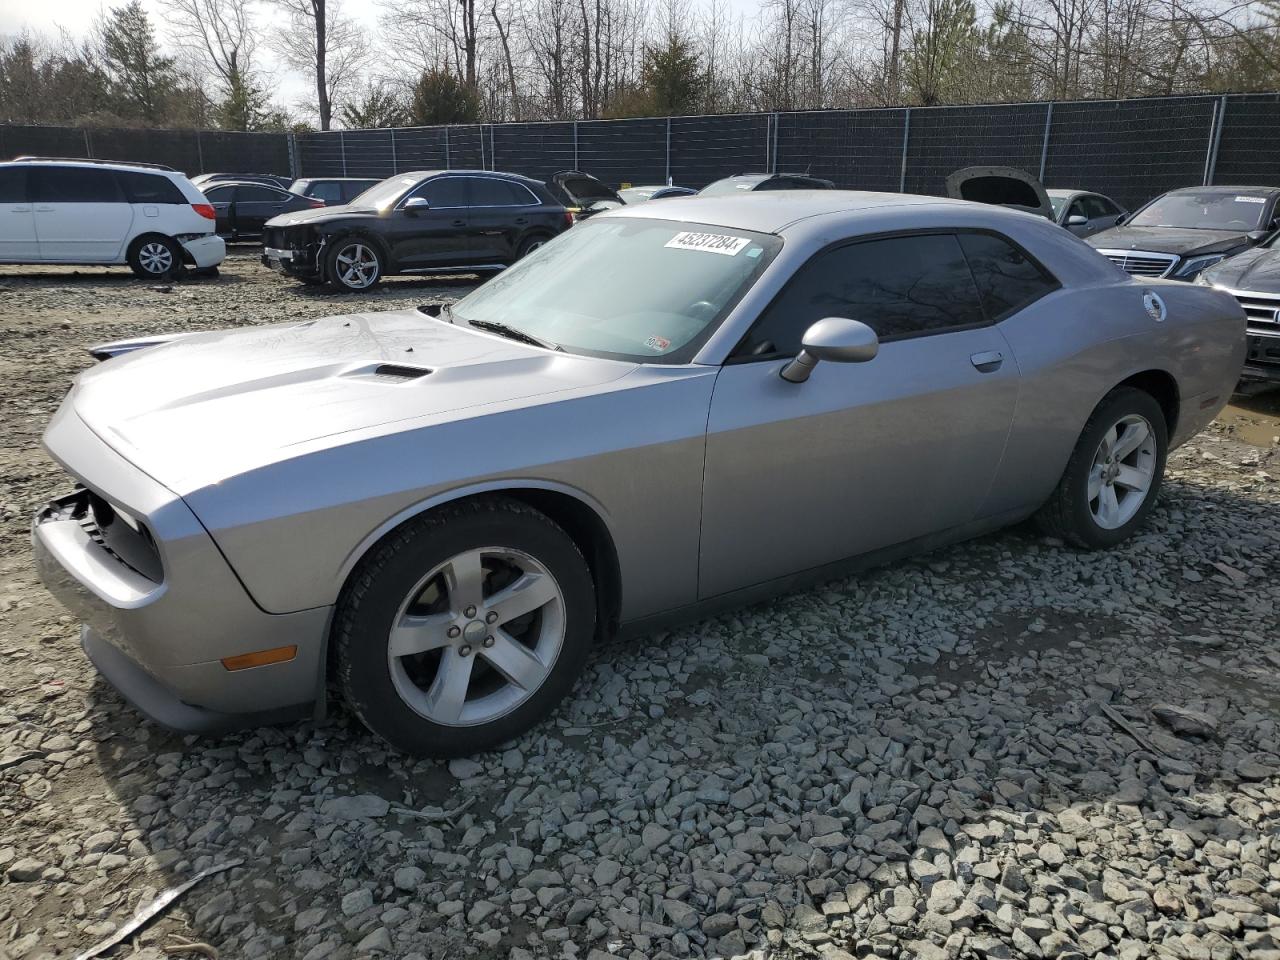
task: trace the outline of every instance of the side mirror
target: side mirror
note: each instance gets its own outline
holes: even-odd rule
[[[416,196],[406,200],[403,209],[409,213],[415,213],[429,209],[429,203],[424,197]]]
[[[1066,223],[1067,226],[1086,226],[1088,223],[1088,218],[1079,214],[1073,214],[1068,217]]]
[[[802,351],[781,370],[782,378],[793,383],[802,383],[808,379],[813,369],[821,359],[836,362],[864,362],[873,359],[878,354],[879,342],[876,332],[865,323],[843,317],[827,317],[811,325],[802,337]]]
[[[1122,213],[1116,218],[1115,225],[1120,226],[1124,224],[1127,219],[1129,215],[1126,213]]]

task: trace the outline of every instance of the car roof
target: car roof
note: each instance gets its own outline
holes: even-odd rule
[[[635,216],[656,219],[674,219],[686,222],[748,230],[764,233],[776,233],[809,219],[837,214],[851,215],[895,207],[954,209],[985,208],[1000,216],[1024,217],[1022,213],[989,205],[921,195],[834,190],[793,190],[789,191],[755,191],[727,196],[690,196],[681,200],[678,217],[670,216],[670,207],[635,205],[608,212],[600,217]]]
[[[379,182],[386,178],[370,177],[305,177],[296,179],[295,183],[336,182]]]
[[[10,161],[4,161],[1,165],[29,165],[71,167],[90,169],[114,169],[153,174],[184,176],[181,171],[148,163],[131,163],[127,161],[114,161],[70,158],[38,157],[20,157]]]
[[[266,183],[259,180],[221,180],[208,183],[208,189],[219,189],[231,186],[243,185],[247,186],[264,187],[282,192],[289,192],[286,188],[274,183]]]
[[[441,175],[462,175],[506,179],[526,183],[541,184],[541,181],[520,174],[503,171],[497,171],[481,169],[466,169],[454,168],[448,169],[405,171],[392,175],[396,177],[414,177],[420,180]]]
[[[1082,195],[1099,195],[1094,191],[1089,191],[1077,189],[1058,188],[1048,189],[1045,191],[1048,196],[1058,198],[1067,198]]]

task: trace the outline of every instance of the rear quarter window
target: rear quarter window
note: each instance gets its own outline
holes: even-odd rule
[[[960,245],[968,262],[988,316],[995,321],[1005,318],[1059,288],[1060,284],[1048,271],[1009,241],[995,234],[959,234]]]
[[[151,174],[128,171],[117,171],[116,175],[128,201],[132,203],[155,204],[185,204],[189,202],[175,183],[165,177]]]

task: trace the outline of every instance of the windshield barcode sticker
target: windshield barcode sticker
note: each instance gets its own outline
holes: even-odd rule
[[[1235,202],[1258,204],[1264,204],[1267,198],[1236,195],[1234,198]]]
[[[732,256],[736,255],[750,243],[750,239],[709,233],[680,232],[665,244],[665,247],[700,251]]]

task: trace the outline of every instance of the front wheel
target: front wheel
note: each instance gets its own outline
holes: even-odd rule
[[[360,238],[347,238],[337,241],[328,254],[326,274],[328,280],[341,289],[354,292],[360,292],[370,289],[381,280],[384,267],[381,254],[371,242]]]
[[[1042,531],[1085,549],[1107,548],[1126,540],[1142,524],[1153,507],[1163,478],[1168,446],[1167,424],[1161,406],[1151,395],[1134,387],[1120,387],[1107,394],[1089,418],[1054,494],[1035,517]]]
[[[543,246],[547,242],[548,238],[542,235],[533,235],[523,240],[518,249],[517,254],[517,259],[522,259]]]
[[[370,730],[398,749],[417,756],[454,757],[490,749],[517,736],[544,718],[570,690],[586,661],[595,627],[595,593],[589,569],[575,542],[547,516],[519,502],[503,498],[483,498],[442,508],[397,530],[363,562],[340,600],[335,626],[338,678],[347,702]]]

